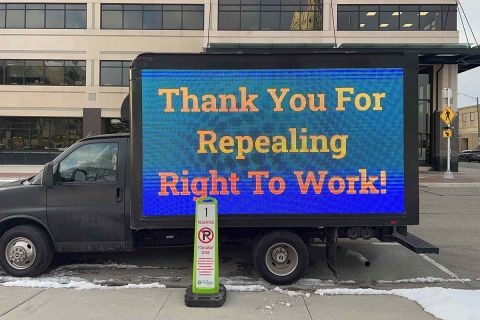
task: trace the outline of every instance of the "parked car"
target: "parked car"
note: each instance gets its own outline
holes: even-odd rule
[[[480,151],[473,151],[468,157],[467,161],[471,162],[472,161],[476,161],[480,162]]]
[[[467,160],[469,156],[473,151],[474,150],[464,150],[460,152],[458,156],[458,161],[467,161]]]

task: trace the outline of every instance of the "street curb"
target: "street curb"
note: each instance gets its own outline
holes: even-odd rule
[[[440,182],[438,183],[419,183],[420,188],[421,187],[440,187],[459,188],[480,188],[480,182],[466,183],[456,183],[444,182]]]

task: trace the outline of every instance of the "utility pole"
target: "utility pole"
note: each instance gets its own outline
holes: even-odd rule
[[[444,179],[454,179],[453,173],[451,171],[451,136],[449,135],[447,139],[447,169],[445,173],[444,174]],[[446,94],[447,104],[447,110],[452,107],[451,106],[452,90],[451,88],[444,88],[444,97]],[[449,130],[451,127],[451,123],[454,119],[449,117],[448,126]]]

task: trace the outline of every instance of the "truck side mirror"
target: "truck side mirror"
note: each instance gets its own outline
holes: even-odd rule
[[[52,162],[48,162],[50,163],[45,164],[43,171],[42,181],[42,185],[48,188],[50,188],[54,186],[54,176],[53,169],[54,165]]]

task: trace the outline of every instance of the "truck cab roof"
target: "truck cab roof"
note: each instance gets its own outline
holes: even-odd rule
[[[105,134],[88,136],[78,141],[97,140],[105,139],[120,138],[129,138],[131,134],[127,133],[116,133],[112,134]]]

